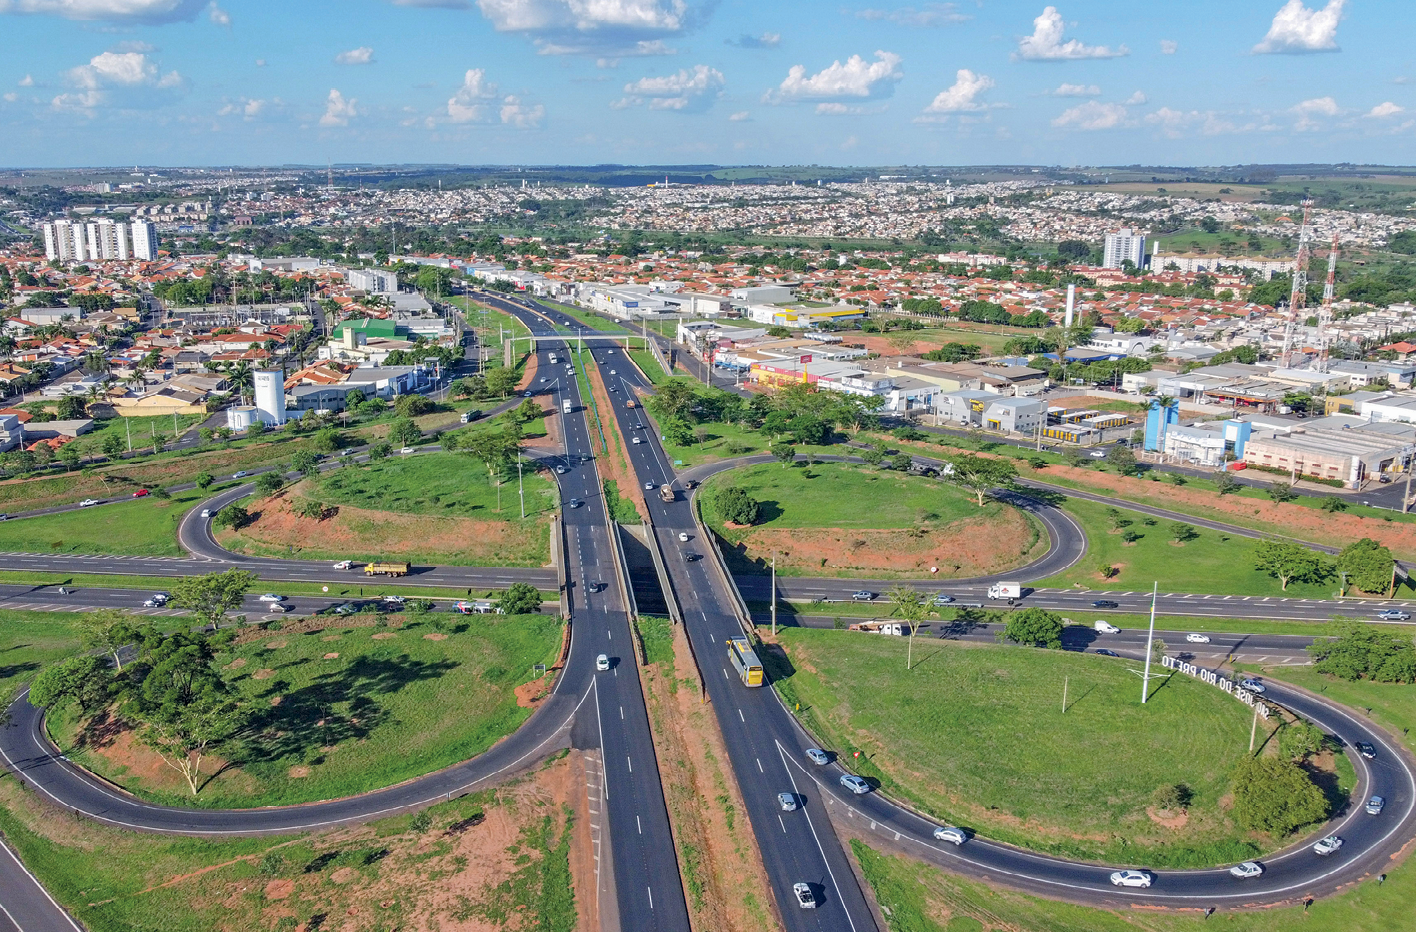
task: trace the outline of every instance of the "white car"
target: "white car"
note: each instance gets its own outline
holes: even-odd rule
[[[259,596],[257,601],[264,602],[282,602],[285,598],[284,596],[272,593],[267,593]]]
[[[638,445],[642,443],[642,439],[637,436],[632,438],[632,444]]]
[[[212,511],[209,509],[203,509],[200,515],[201,518],[210,518],[212,515]]]
[[[870,785],[862,778],[855,775],[845,774],[840,777],[839,784],[857,795],[862,795],[870,791]]]
[[[781,809],[786,812],[796,811],[798,807],[797,797],[794,793],[787,792],[777,793],[777,800]]]
[[[967,838],[966,832],[962,829],[955,827],[939,827],[934,830],[933,837],[936,840],[948,842],[958,846],[966,842]]]
[[[597,671],[608,671],[610,667],[609,659],[607,655],[602,653],[597,656],[595,664]]]
[[[651,491],[655,488],[655,484],[652,482],[646,482],[644,487],[646,491]]]
[[[1266,692],[1266,688],[1259,680],[1252,678],[1247,678],[1240,682],[1240,687],[1253,693],[1262,694]]]
[[[818,905],[814,894],[808,884],[799,882],[793,885],[793,892],[800,907],[804,909],[815,909]]]
[[[405,598],[399,595],[384,595],[380,598],[383,602],[400,605],[405,604]]]
[[[83,508],[93,506],[99,504],[99,500],[93,499],[86,499],[78,502],[78,507]]]
[[[1380,815],[1384,808],[1385,800],[1382,796],[1376,795],[1370,797],[1365,806],[1365,812],[1369,815]]]
[[[402,447],[398,452],[403,455],[411,454],[415,452],[415,448],[411,447]]]
[[[612,369],[611,371],[610,369],[610,375],[612,375],[612,376],[617,374],[616,370]]]
[[[1186,636],[1186,641],[1192,643],[1210,643],[1210,637],[1206,635],[1197,633],[1191,633]]]
[[[1313,851],[1319,855],[1325,856],[1335,852],[1341,848],[1344,842],[1341,837],[1334,835],[1328,835],[1313,845]]]
[[[244,471],[238,471],[232,474],[232,479],[241,479],[247,477],[248,473]]]
[[[160,608],[166,605],[170,598],[168,594],[163,592],[159,592],[154,594],[142,604],[146,607],[152,608],[156,607]]]
[[[1097,450],[1089,453],[1089,456],[1093,458],[1104,458],[1107,454],[1103,451]]]
[[[829,763],[829,755],[821,749],[811,748],[805,752],[806,757],[813,763],[819,766],[823,766]]]
[[[1245,861],[1230,868],[1229,873],[1233,876],[1240,879],[1248,879],[1260,876],[1263,872],[1263,867],[1255,861]]]
[[[348,570],[353,568],[354,564],[352,560],[344,560],[333,564],[332,568],[336,570]]]
[[[1153,877],[1148,871],[1123,870],[1114,872],[1110,876],[1110,882],[1115,886],[1143,888],[1149,888],[1153,882]]]
[[[679,532],[678,538],[680,542],[687,542],[689,539],[689,535],[685,532]]]

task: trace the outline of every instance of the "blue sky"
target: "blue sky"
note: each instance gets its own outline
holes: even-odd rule
[[[1416,132],[1416,66],[1410,0],[1187,0],[1183,3],[981,0],[944,3],[873,0],[292,0],[0,0],[0,165],[17,166],[322,162],[916,164],[1233,164],[1255,162],[1412,162]]]

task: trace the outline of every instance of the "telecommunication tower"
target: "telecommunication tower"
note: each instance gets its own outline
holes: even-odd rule
[[[1294,339],[1299,313],[1306,303],[1307,268],[1310,252],[1310,222],[1313,201],[1309,197],[1302,200],[1303,218],[1300,229],[1299,244],[1295,268],[1292,275],[1292,285],[1281,360],[1282,367],[1287,368],[1291,366]]]
[[[1335,291],[1335,275],[1339,244],[1338,234],[1334,232],[1328,259],[1327,277],[1324,288],[1322,305],[1318,315],[1318,327],[1317,340],[1319,348],[1318,372],[1328,372],[1330,338],[1327,332],[1333,321],[1332,307]]]

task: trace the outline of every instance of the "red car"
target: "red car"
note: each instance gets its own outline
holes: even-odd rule
[[[133,493],[133,498],[147,497],[150,493],[148,489],[139,489]]]

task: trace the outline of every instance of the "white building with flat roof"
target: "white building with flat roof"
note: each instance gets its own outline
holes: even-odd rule
[[[1113,269],[1121,269],[1126,260],[1130,260],[1137,269],[1144,265],[1145,251],[1145,236],[1134,232],[1131,228],[1124,228],[1114,233],[1108,234],[1105,239],[1103,267]]]
[[[144,261],[155,261],[158,257],[159,246],[156,228],[154,224],[140,220],[134,220],[131,224],[132,247],[131,254],[133,258]]]

